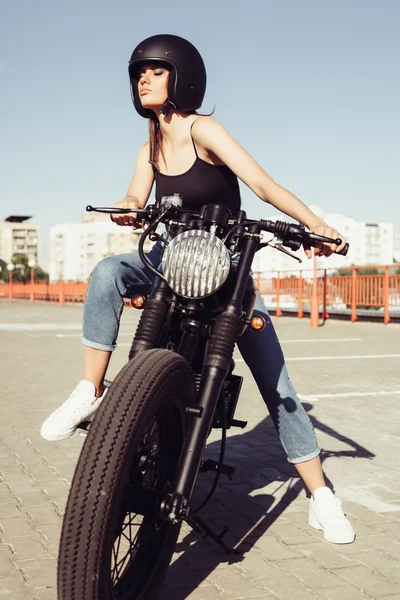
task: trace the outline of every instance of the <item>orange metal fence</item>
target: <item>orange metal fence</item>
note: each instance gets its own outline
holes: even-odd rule
[[[283,272],[277,272],[270,275],[263,272],[254,273],[257,285],[268,307],[274,310],[279,318],[285,309],[296,313],[301,319],[306,311],[311,313],[312,326],[317,326],[319,316],[326,320],[330,312],[350,311],[351,321],[357,321],[357,311],[367,308],[382,316],[384,323],[389,323],[391,314],[397,309],[400,317],[400,269],[398,265],[375,266],[367,268],[377,270],[379,274],[364,274],[359,271],[365,271],[367,267],[351,267],[351,274],[338,275],[338,271],[331,275],[327,269],[304,270],[296,275]],[[71,283],[67,282],[50,283],[40,282],[16,283],[0,283],[0,298],[19,299],[54,301],[62,305],[66,302],[84,302],[88,282]],[[349,267],[345,272],[350,272]]]
[[[84,282],[73,283],[65,282],[49,283],[43,282],[36,282],[32,283],[16,283],[0,284],[0,298],[8,297],[9,300],[16,299],[27,299],[33,302],[34,300],[51,301],[59,302],[62,306],[65,302],[83,302],[85,298],[88,283]]]
[[[255,273],[257,285],[268,307],[274,308],[277,316],[281,316],[283,309],[296,311],[299,318],[303,318],[305,309],[312,313],[312,300],[315,293],[317,300],[317,309],[322,318],[327,318],[330,312],[340,313],[350,311],[351,321],[357,321],[357,312],[361,309],[368,309],[377,316],[382,315],[383,323],[389,323],[391,314],[396,313],[400,318],[400,270],[399,265],[370,266],[368,270],[377,270],[378,274],[363,274],[368,268],[364,266],[347,268],[346,273],[351,270],[351,274],[340,275],[340,270],[331,275],[327,269],[317,269],[315,273],[311,270],[299,271],[297,275],[277,272],[269,276],[262,272]]]

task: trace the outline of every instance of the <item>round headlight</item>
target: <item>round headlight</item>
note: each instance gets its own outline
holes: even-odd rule
[[[215,235],[206,231],[198,230],[189,230],[177,235],[168,245],[163,255],[162,262],[163,273],[167,282],[174,292],[186,298],[200,298],[208,296],[220,288],[227,278],[230,270],[230,258],[228,250],[222,241]]]

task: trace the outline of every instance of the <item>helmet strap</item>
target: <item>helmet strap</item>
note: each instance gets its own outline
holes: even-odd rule
[[[159,109],[162,114],[166,117],[167,117],[169,113],[172,108],[176,108],[176,106],[167,98]]]

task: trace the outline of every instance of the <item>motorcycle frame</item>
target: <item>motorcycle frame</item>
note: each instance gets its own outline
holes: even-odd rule
[[[224,309],[217,317],[205,352],[199,390],[195,407],[186,407],[188,418],[188,425],[184,443],[177,469],[175,479],[172,483],[171,490],[162,506],[163,516],[169,520],[176,523],[187,517],[189,512],[189,503],[201,463],[208,435],[212,425],[214,416],[223,385],[228,375],[236,342],[243,329],[243,305],[254,255],[259,247],[261,227],[255,223],[250,226],[243,240],[241,253],[236,272],[236,278],[231,297],[226,304]],[[163,329],[169,310],[171,292],[166,282],[161,279],[152,297],[146,304],[132,344],[130,360],[140,351],[161,347],[162,343]],[[181,339],[185,338],[182,348],[182,354],[190,364],[197,347],[201,322],[197,331],[183,332]],[[194,325],[197,321],[191,319]]]

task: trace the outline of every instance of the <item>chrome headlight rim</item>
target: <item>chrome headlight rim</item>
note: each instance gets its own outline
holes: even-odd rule
[[[229,252],[224,243],[213,233],[198,229],[191,229],[177,235],[169,243],[164,252],[162,259],[163,274],[167,283],[176,294],[187,299],[199,299],[208,297],[220,289],[229,275],[231,263]]]

